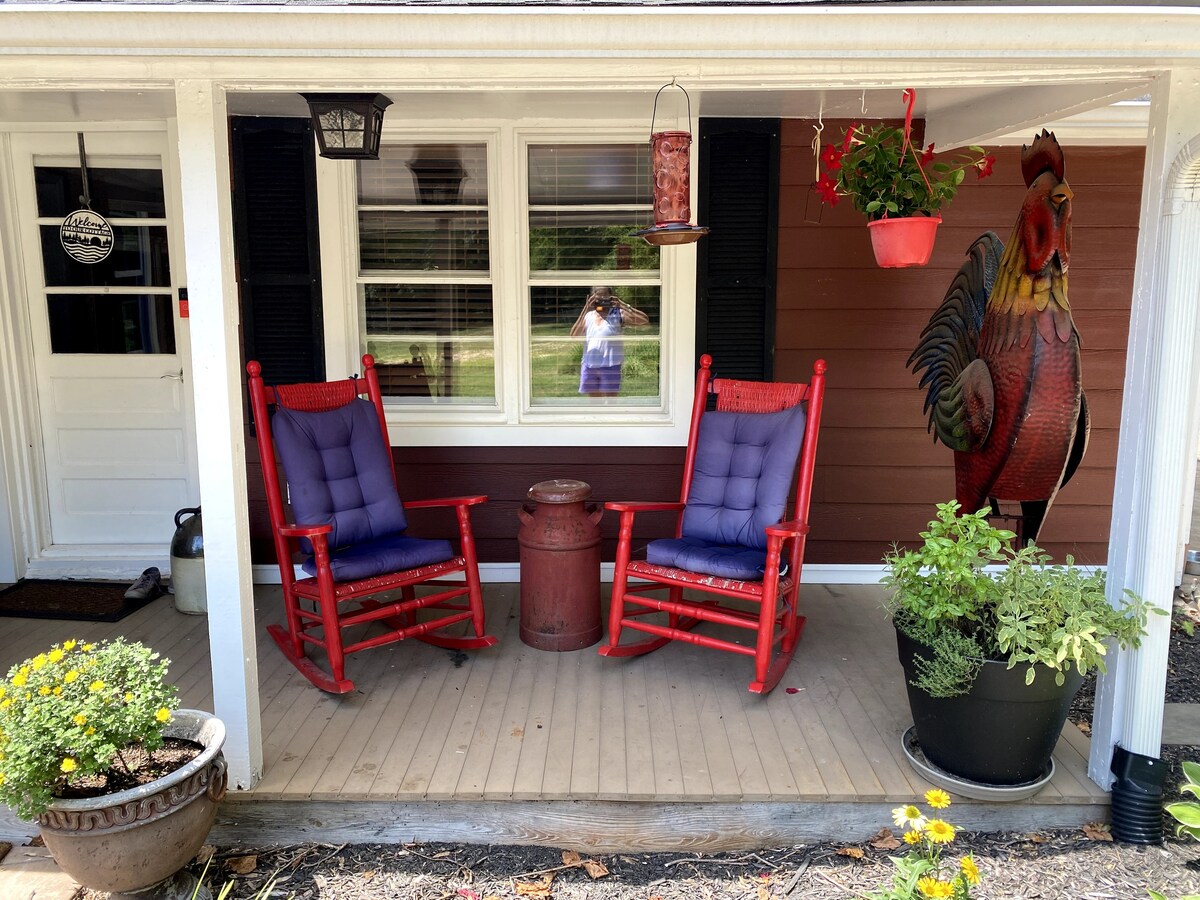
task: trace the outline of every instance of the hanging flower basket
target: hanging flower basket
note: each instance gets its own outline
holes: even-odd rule
[[[884,268],[900,268],[926,265],[930,260],[936,236],[936,231],[942,220],[940,216],[913,216],[878,219],[867,223],[877,264]]]

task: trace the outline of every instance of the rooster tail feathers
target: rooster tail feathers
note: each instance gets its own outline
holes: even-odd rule
[[[923,408],[930,416],[929,426],[945,442],[947,434],[946,424],[952,421],[959,426],[962,420],[952,411],[964,401],[961,390],[955,389],[955,381],[978,357],[979,341],[986,304],[997,274],[1004,246],[996,234],[988,231],[972,244],[941,303],[923,330],[918,344],[906,363],[920,378],[919,385],[927,390]]]
[[[1065,178],[1065,161],[1063,153],[1054,134],[1043,128],[1042,132],[1035,137],[1031,145],[1022,147],[1021,160],[1021,168],[1026,187],[1031,186],[1035,179],[1044,171],[1052,171],[1060,183]]]

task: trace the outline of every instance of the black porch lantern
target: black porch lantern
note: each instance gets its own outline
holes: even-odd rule
[[[384,111],[393,101],[379,93],[355,93],[351,94],[301,94],[308,103],[321,157],[335,159],[378,159]]]

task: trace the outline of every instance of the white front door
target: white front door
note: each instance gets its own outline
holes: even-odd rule
[[[177,509],[199,505],[191,392],[185,380],[191,371],[186,328],[179,325],[178,302],[184,274],[166,132],[85,134],[87,186],[91,208],[112,226],[112,253],[93,263],[71,258],[59,238],[63,219],[82,207],[83,179],[76,133],[14,135],[13,161],[35,367],[45,475],[43,552],[77,557],[166,556]]]

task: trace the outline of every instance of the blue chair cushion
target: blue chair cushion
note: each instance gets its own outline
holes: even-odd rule
[[[271,427],[276,449],[286,475],[294,519],[299,525],[328,524],[334,526],[328,543],[333,550],[404,533],[408,523],[396,489],[389,449],[385,445],[373,404],[358,397],[349,404],[324,412],[305,412],[277,406]],[[302,551],[312,554],[311,542],[301,539]]]
[[[766,551],[744,547],[715,545],[694,537],[677,538],[651,541],[647,547],[647,561],[653,564],[677,568],[689,571],[738,580],[759,581],[764,575]]]
[[[357,544],[331,552],[331,569],[336,582],[353,581],[410,569],[445,561],[454,558],[453,546],[447,540],[426,540],[397,534]],[[303,570],[311,576],[316,574],[315,564],[311,556],[302,563]]]
[[[747,413],[709,412],[702,417],[698,434],[693,478],[682,520],[682,535],[712,545],[766,550],[765,528],[782,520],[804,435],[805,404],[774,413]]]

